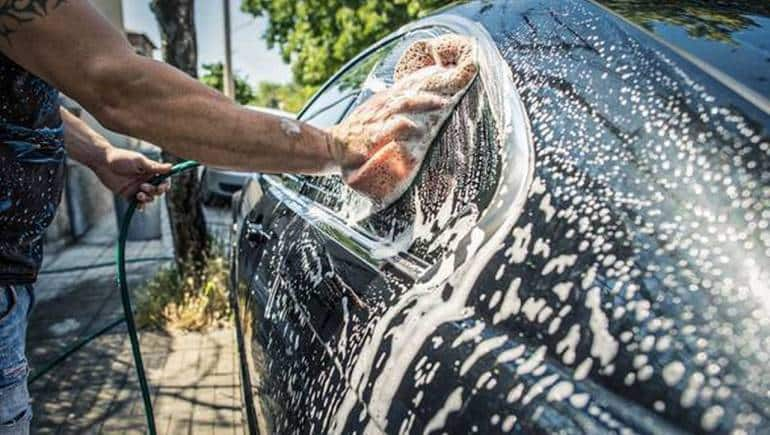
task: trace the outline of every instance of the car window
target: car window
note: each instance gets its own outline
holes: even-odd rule
[[[348,108],[354,100],[358,92],[357,90],[351,90],[345,91],[336,87],[323,96],[310,109],[313,111],[303,120],[312,125],[319,128],[329,127],[336,124],[346,112]]]
[[[393,43],[386,44],[352,66],[328,86],[322,90],[302,112],[299,118],[303,121],[320,128],[328,128],[338,123],[357,99],[361,92],[362,86],[372,69],[383,56],[390,50]]]
[[[421,170],[410,189],[397,202],[386,209],[380,210],[367,198],[349,188],[338,175],[303,177],[302,193],[346,222],[349,227],[366,233],[373,238],[387,242],[390,247],[410,254],[430,264],[444,252],[461,230],[470,230],[493,196],[498,180],[500,147],[495,123],[481,80],[476,80],[442,129],[427,155]],[[327,127],[343,118],[377,91],[392,84],[392,78],[395,67],[403,51],[416,40],[432,38],[447,32],[442,29],[430,28],[411,32],[383,46],[345,72],[312,103],[300,118],[320,127]]]

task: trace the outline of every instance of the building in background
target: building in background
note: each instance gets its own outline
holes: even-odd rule
[[[126,35],[130,43],[134,48],[137,54],[148,57],[153,58],[154,52],[157,48],[150,38],[144,33],[137,32],[131,31],[126,31]]]
[[[138,54],[149,57],[153,57],[154,51],[157,47],[149,37],[144,33],[128,30],[125,27],[123,12],[123,0],[91,0],[92,4],[115,26],[121,30],[126,34],[127,38]]]

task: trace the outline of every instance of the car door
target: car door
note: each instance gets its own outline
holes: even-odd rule
[[[311,280],[309,273],[317,272],[321,269],[306,273],[305,269],[314,263],[312,238],[308,235],[306,226],[284,202],[286,192],[300,192],[304,183],[303,177],[287,175],[262,176],[251,180],[244,189],[235,218],[239,234],[237,260],[233,262],[236,294],[244,360],[246,412],[262,431],[269,433],[280,432],[294,416],[300,417],[292,424],[305,428],[312,427],[313,421],[307,414],[299,412],[299,407],[311,408],[319,405],[315,398],[301,397],[294,401],[292,391],[302,391],[304,382],[331,367],[330,361],[324,359],[323,345],[314,334],[315,328],[321,329],[333,312],[323,298],[324,294],[307,292],[317,287],[302,286],[301,280]],[[327,127],[336,123],[347,110],[356,95],[355,90],[345,86],[329,85],[307,106],[303,120],[319,127]],[[330,384],[345,386],[339,379],[329,379]],[[304,372],[308,376],[296,376]]]
[[[251,298],[264,298],[264,315],[256,322],[269,364],[271,398],[282,406],[273,406],[276,431],[347,432],[357,429],[392,432],[386,421],[409,421],[419,426],[428,424],[415,414],[413,397],[396,395],[384,403],[379,393],[360,384],[364,377],[358,368],[369,357],[387,358],[387,340],[372,339],[376,328],[386,328],[406,313],[416,291],[430,292],[456,264],[463,263],[485,239],[483,227],[490,233],[505,214],[512,212],[526,180],[531,150],[523,140],[527,122],[519,118],[520,128],[514,135],[505,127],[513,122],[500,114],[524,114],[501,100],[506,91],[498,76],[482,74],[472,85],[438,135],[412,187],[396,203],[382,210],[348,187],[335,175],[319,177],[265,176],[260,179],[269,214],[260,210],[246,220],[259,223],[264,253],[250,278]],[[319,127],[330,127],[382,87],[391,83],[394,66],[407,46],[419,39],[430,38],[452,30],[443,26],[424,26],[386,40],[352,63],[328,84],[300,115],[300,119]],[[372,364],[366,376],[382,369]],[[486,72],[496,72],[498,67],[489,67]]]
[[[309,188],[305,177],[289,175],[269,175],[255,178],[244,189],[235,221],[240,222],[238,250],[233,272],[239,309],[240,331],[244,337],[245,371],[249,378],[243,382],[250,385],[246,394],[248,413],[259,420],[259,426],[268,432],[285,432],[288,427],[310,429],[319,427],[318,419],[309,410],[320,409],[324,406],[318,395],[301,394],[297,392],[309,390],[305,383],[321,379],[332,389],[346,387],[324,347],[340,322],[342,291],[347,291],[336,280],[322,242],[306,217],[306,211],[291,207]],[[325,128],[336,124],[350,108],[361,91],[360,87],[378,54],[376,47],[371,54],[364,53],[359,60],[351,62],[345,72],[325,86],[304,109],[300,118],[316,127]]]
[[[269,372],[285,412],[275,420],[279,432],[388,433],[655,433],[704,432],[763,433],[768,421],[767,324],[768,205],[768,113],[645,34],[585,1],[525,1],[517,2],[471,2],[458,6],[453,17],[431,19],[427,32],[472,30],[455,15],[470,15],[494,35],[493,51],[483,33],[475,34],[483,55],[481,74],[435,142],[412,188],[392,207],[377,212],[335,177],[264,177],[263,188],[277,210],[270,248],[275,257],[261,261],[268,299],[276,298],[260,326],[270,333]],[[324,315],[310,319],[315,304]],[[310,337],[298,345],[293,334]]]
[[[357,386],[372,418],[378,415],[377,404],[401,397],[413,398],[415,418],[398,419],[392,409],[383,409],[387,430],[416,432],[485,433],[766,433],[768,418],[768,275],[767,201],[770,161],[767,157],[770,120],[766,104],[760,107],[634,27],[587,1],[523,1],[466,4],[489,27],[504,24],[506,30],[495,34],[527,112],[536,157],[533,178],[522,206],[511,211],[509,223],[475,252],[437,292],[425,291],[411,300],[408,312],[385,328],[386,352],[373,357],[375,370],[360,384],[353,369],[350,383]],[[433,330],[425,340],[423,324]]]

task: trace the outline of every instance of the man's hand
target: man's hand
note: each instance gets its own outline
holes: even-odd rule
[[[66,109],[61,109],[60,112],[64,128],[65,146],[70,157],[89,167],[98,177],[105,186],[115,193],[129,200],[136,198],[141,209],[144,204],[151,202],[155,197],[168,191],[169,185],[168,180],[157,187],[147,183],[155,175],[168,173],[172,165],[155,162],[136,152],[113,147],[108,140]]]
[[[448,115],[448,111],[457,101],[476,75],[475,43],[470,39],[453,34],[433,39],[417,41],[406,50],[397,64],[394,75],[395,82],[392,87],[375,95],[357,109],[344,121],[330,130],[335,143],[333,153],[337,155],[344,180],[354,189],[381,203],[388,203],[398,198],[406,189],[416,173],[432,138],[425,136],[436,132]]]
[[[147,182],[156,175],[168,173],[171,168],[170,164],[156,162],[136,152],[111,147],[107,152],[103,163],[95,165],[91,168],[104,185],[116,194],[130,200],[135,197],[140,207],[153,201],[155,197],[167,192],[170,186],[169,181],[165,181],[158,186],[154,186]]]

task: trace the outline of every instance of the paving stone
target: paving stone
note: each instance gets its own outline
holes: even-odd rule
[[[171,333],[163,331],[142,331],[140,338],[145,367],[152,390],[157,426],[161,434],[195,434],[244,433],[241,410],[235,337],[232,328],[199,333]],[[120,325],[95,340],[30,386],[33,402],[33,434],[54,434],[145,433],[145,417],[125,325]],[[123,313],[115,283],[113,266],[86,270],[41,276],[36,286],[37,308],[32,312],[27,343],[29,359],[33,370],[56,356],[71,343],[91,334]],[[114,217],[110,216],[73,245],[53,253],[44,263],[44,268],[72,267],[110,262],[113,258],[115,234]],[[171,256],[169,240],[152,241],[130,242],[127,246],[128,258]],[[142,284],[169,262],[149,262],[128,265],[130,287]],[[170,234],[166,229],[164,234],[167,239]]]

